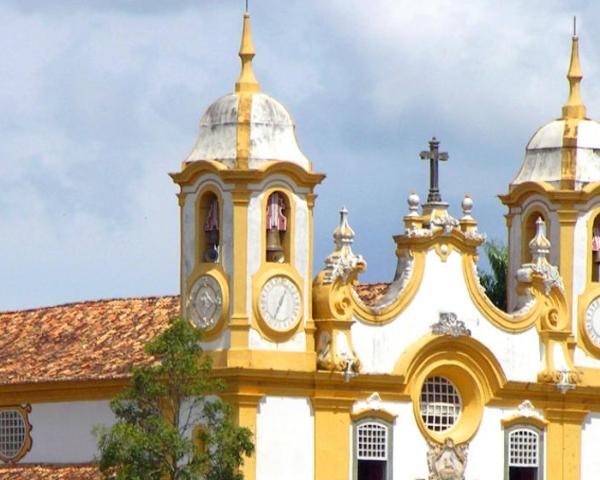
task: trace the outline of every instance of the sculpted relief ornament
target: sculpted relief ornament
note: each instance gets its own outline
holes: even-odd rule
[[[326,370],[343,372],[348,377],[360,370],[360,363],[352,345],[350,330],[352,323],[352,285],[359,273],[365,270],[367,264],[362,257],[353,253],[351,247],[354,240],[354,233],[348,222],[348,212],[344,207],[340,212],[340,222],[333,235],[336,250],[325,259],[325,268],[318,274],[313,287],[313,295],[314,315],[318,331],[317,349],[318,367]]]
[[[456,446],[451,438],[447,438],[443,444],[428,442],[429,449],[427,455],[427,460],[429,471],[429,475],[428,480],[465,480],[464,474],[467,465],[468,449],[468,443]]]
[[[457,315],[451,312],[441,312],[439,315],[439,321],[436,323],[431,325],[431,330],[434,335],[448,335],[455,338],[461,336],[471,336],[471,331],[465,327],[465,323],[457,318]]]

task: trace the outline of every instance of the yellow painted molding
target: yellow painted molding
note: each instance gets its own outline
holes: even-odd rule
[[[212,328],[203,330],[202,341],[207,342],[214,340],[221,336],[230,314],[230,296],[229,277],[223,268],[221,264],[207,263],[201,263],[196,265],[195,269],[190,276],[187,283],[187,289],[185,297],[182,301],[184,304],[184,309],[182,309],[186,318],[192,325],[196,326],[188,317],[188,307],[187,303],[192,289],[196,281],[202,276],[210,276],[217,282],[221,290],[222,298],[222,309],[220,317]]]
[[[297,186],[312,189],[317,185],[321,183],[326,176],[325,174],[305,171],[301,166],[291,162],[283,161],[275,161],[265,162],[255,169],[229,168],[220,162],[208,160],[199,160],[201,161],[184,162],[182,166],[182,171],[177,173],[171,173],[170,175],[174,182],[182,186],[190,185],[196,181],[199,176],[206,174],[214,174],[218,176],[227,184],[257,184],[261,182],[266,178],[273,175],[281,174],[290,178]]]
[[[367,323],[382,325],[390,322],[398,317],[412,301],[417,293],[421,284],[424,275],[425,265],[426,249],[416,251],[410,250],[409,254],[413,255],[413,263],[412,272],[407,284],[398,298],[387,306],[381,309],[377,309],[365,304],[357,298],[357,294],[353,293],[350,297],[352,310],[355,315]]]
[[[383,409],[369,409],[360,410],[351,414],[351,418],[353,422],[358,422],[365,419],[370,418],[376,418],[381,419],[389,423],[393,424],[396,420],[397,416]]]
[[[535,298],[535,302],[525,314],[517,317],[501,310],[496,307],[482,290],[478,279],[475,272],[475,259],[469,255],[464,255],[462,259],[463,274],[466,282],[468,292],[475,305],[482,315],[498,328],[504,331],[513,333],[525,331],[535,325],[542,312],[543,303],[539,297],[543,296],[537,289],[533,289],[533,294]]]
[[[506,429],[520,425],[531,425],[543,431],[545,430],[549,422],[547,420],[534,416],[525,416],[516,414],[512,416],[501,420],[501,424],[504,429]]]
[[[108,400],[112,398],[128,384],[129,378],[120,378],[122,379],[96,380],[56,381],[0,385],[0,406],[5,406],[26,403],[30,404],[54,402],[73,401]]]
[[[478,430],[485,404],[498,393],[507,380],[498,361],[487,347],[471,337],[463,336],[455,338],[444,335],[439,337],[429,333],[415,343],[400,356],[394,368],[394,373],[406,377],[407,390],[411,396],[415,418],[418,426],[424,437],[438,443],[443,443],[446,438],[451,438],[458,444],[469,441]],[[434,432],[427,429],[420,415],[420,396],[423,384],[430,376],[440,376],[445,377],[455,384],[459,391],[463,402],[463,410],[457,424],[446,432]]]

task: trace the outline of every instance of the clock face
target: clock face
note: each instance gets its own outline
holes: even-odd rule
[[[279,275],[271,278],[264,285],[260,293],[259,304],[260,313],[267,324],[273,329],[280,332],[285,332],[289,330],[296,324],[299,319],[301,300],[299,291],[295,284],[288,278],[284,276]]]
[[[212,329],[217,323],[221,317],[222,311],[223,296],[219,282],[213,277],[209,275],[203,275],[197,280],[192,288],[188,301],[189,317],[192,322],[199,327],[208,330]]]
[[[600,348],[600,296],[591,302],[588,307],[585,313],[585,329],[588,336],[595,346]]]

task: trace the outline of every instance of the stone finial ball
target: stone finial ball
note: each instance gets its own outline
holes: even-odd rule
[[[462,201],[461,206],[465,214],[470,214],[473,208],[474,203],[472,199],[469,195],[465,195]]]
[[[418,209],[420,204],[420,199],[418,195],[414,192],[412,192],[408,197],[407,202],[410,210],[412,211]]]

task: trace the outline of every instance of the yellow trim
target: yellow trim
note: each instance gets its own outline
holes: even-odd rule
[[[171,173],[170,175],[174,182],[182,186],[191,184],[201,175],[211,173],[217,175],[222,179],[224,183],[241,184],[258,184],[270,175],[280,174],[288,176],[297,186],[311,189],[322,182],[325,177],[324,174],[306,171],[303,167],[291,162],[277,161],[265,162],[255,169],[243,169],[237,168],[229,169],[221,162],[205,160],[200,161],[184,162],[182,166],[182,171],[177,173]]]
[[[572,314],[573,290],[573,280],[574,238],[575,226],[579,212],[572,208],[558,208],[560,236],[559,245],[560,249],[559,266],[559,270],[564,283],[565,292],[564,295],[566,303],[566,313],[568,321],[569,329],[573,329]]]
[[[308,262],[308,271],[307,275],[308,289],[306,296],[303,301],[307,302],[308,306],[307,318],[305,327],[306,343],[306,351],[315,351],[316,347],[315,335],[316,333],[316,326],[313,318],[313,303],[312,299],[313,285],[314,246],[314,206],[317,195],[313,193],[305,194],[305,199],[308,212],[307,216],[308,224],[308,237],[306,240],[308,243],[308,251],[309,255]]]
[[[0,461],[9,464],[14,464],[18,462],[32,449],[32,439],[31,434],[32,426],[29,421],[29,414],[31,411],[31,405],[27,404],[25,405],[9,405],[0,407],[0,411],[5,411],[9,410],[18,412],[22,418],[25,426],[25,440],[19,451],[12,457],[6,457],[0,453]]]
[[[314,413],[314,443],[315,479],[340,480],[348,480],[350,464],[350,409],[353,402],[343,401],[338,398],[323,398],[319,399],[311,399]]]
[[[128,384],[129,378],[120,378],[122,379],[95,380],[53,381],[0,385],[0,406],[5,406],[24,403],[42,403],[68,401],[77,401],[100,400],[113,398],[118,393]]]
[[[480,288],[480,285],[474,271],[475,259],[470,255],[464,255],[462,259],[463,274],[466,281],[467,289],[472,300],[481,314],[497,327],[507,332],[522,332],[530,328],[535,324],[541,313],[543,304],[539,297],[541,295],[533,288],[533,293],[536,298],[534,305],[523,315],[516,318],[509,314],[497,308]]]
[[[253,306],[253,312],[252,325],[260,334],[265,340],[281,342],[288,340],[296,334],[300,332],[304,331],[304,305],[305,299],[304,282],[302,278],[292,266],[286,263],[281,264],[265,262],[256,274],[252,276]],[[290,329],[284,332],[275,330],[270,327],[267,322],[262,316],[260,309],[260,298],[261,292],[265,284],[272,278],[277,276],[282,276],[287,278],[297,287],[300,297],[300,308],[294,324]]]
[[[256,427],[257,417],[258,405],[262,397],[260,394],[252,394],[237,393],[233,394],[222,396],[232,405],[234,413],[234,417],[238,425],[249,429],[252,433],[254,445],[257,446],[257,431]],[[250,457],[245,457],[241,470],[244,480],[256,480],[256,450]]]
[[[570,410],[555,408],[547,408],[545,412],[545,416],[549,423],[547,429],[547,459],[546,480],[580,480],[581,458],[581,437],[582,423],[589,412],[585,410]]]
[[[185,307],[182,311],[187,319],[195,326],[189,318],[188,311],[188,307],[187,303],[192,289],[199,278],[203,276],[210,276],[218,283],[221,289],[222,299],[222,311],[220,317],[212,328],[203,331],[202,341],[206,342],[214,340],[220,336],[226,323],[226,319],[230,317],[230,301],[229,277],[220,264],[206,263],[202,263],[197,266],[190,276],[187,285],[187,289],[185,297],[183,301]]]
[[[442,444],[444,439],[450,437],[457,443],[467,442],[476,434],[483,412],[483,406],[498,393],[506,382],[506,378],[499,363],[490,350],[473,338],[465,336],[457,338],[427,334],[408,348],[399,358],[392,373],[405,376],[408,391],[412,399],[414,415],[419,429],[425,437]],[[463,411],[457,425],[445,432],[433,432],[427,429],[420,416],[420,396],[423,384],[429,376],[444,376],[454,383],[460,392],[463,402]]]
[[[247,169],[249,166],[250,146],[251,126],[251,121],[252,101],[253,97],[251,93],[239,93],[239,99],[237,117],[236,157],[236,166],[240,169]]]
[[[413,262],[412,273],[406,286],[399,297],[392,303],[383,309],[376,311],[367,305],[357,300],[356,294],[351,295],[351,305],[355,315],[367,323],[371,323],[381,325],[385,324],[397,318],[412,301],[417,293],[421,284],[424,275],[426,251],[410,251],[414,258]],[[397,254],[401,253],[397,250]]]
[[[381,419],[391,424],[395,422],[397,416],[385,410],[381,409],[363,409],[358,411],[351,414],[351,418],[354,423],[358,422],[365,419],[374,418]]]
[[[248,244],[247,240],[248,226],[248,204],[252,193],[242,186],[232,192],[233,210],[233,237],[232,254],[233,258],[232,313],[229,326],[231,334],[231,349],[245,349],[249,346],[248,332],[250,327],[247,309],[247,256]]]
[[[501,424],[504,429],[508,429],[514,427],[522,425],[522,426],[526,426],[531,425],[542,431],[545,430],[549,422],[546,420],[538,417],[532,416],[525,416],[516,414],[508,418],[501,420]]]

